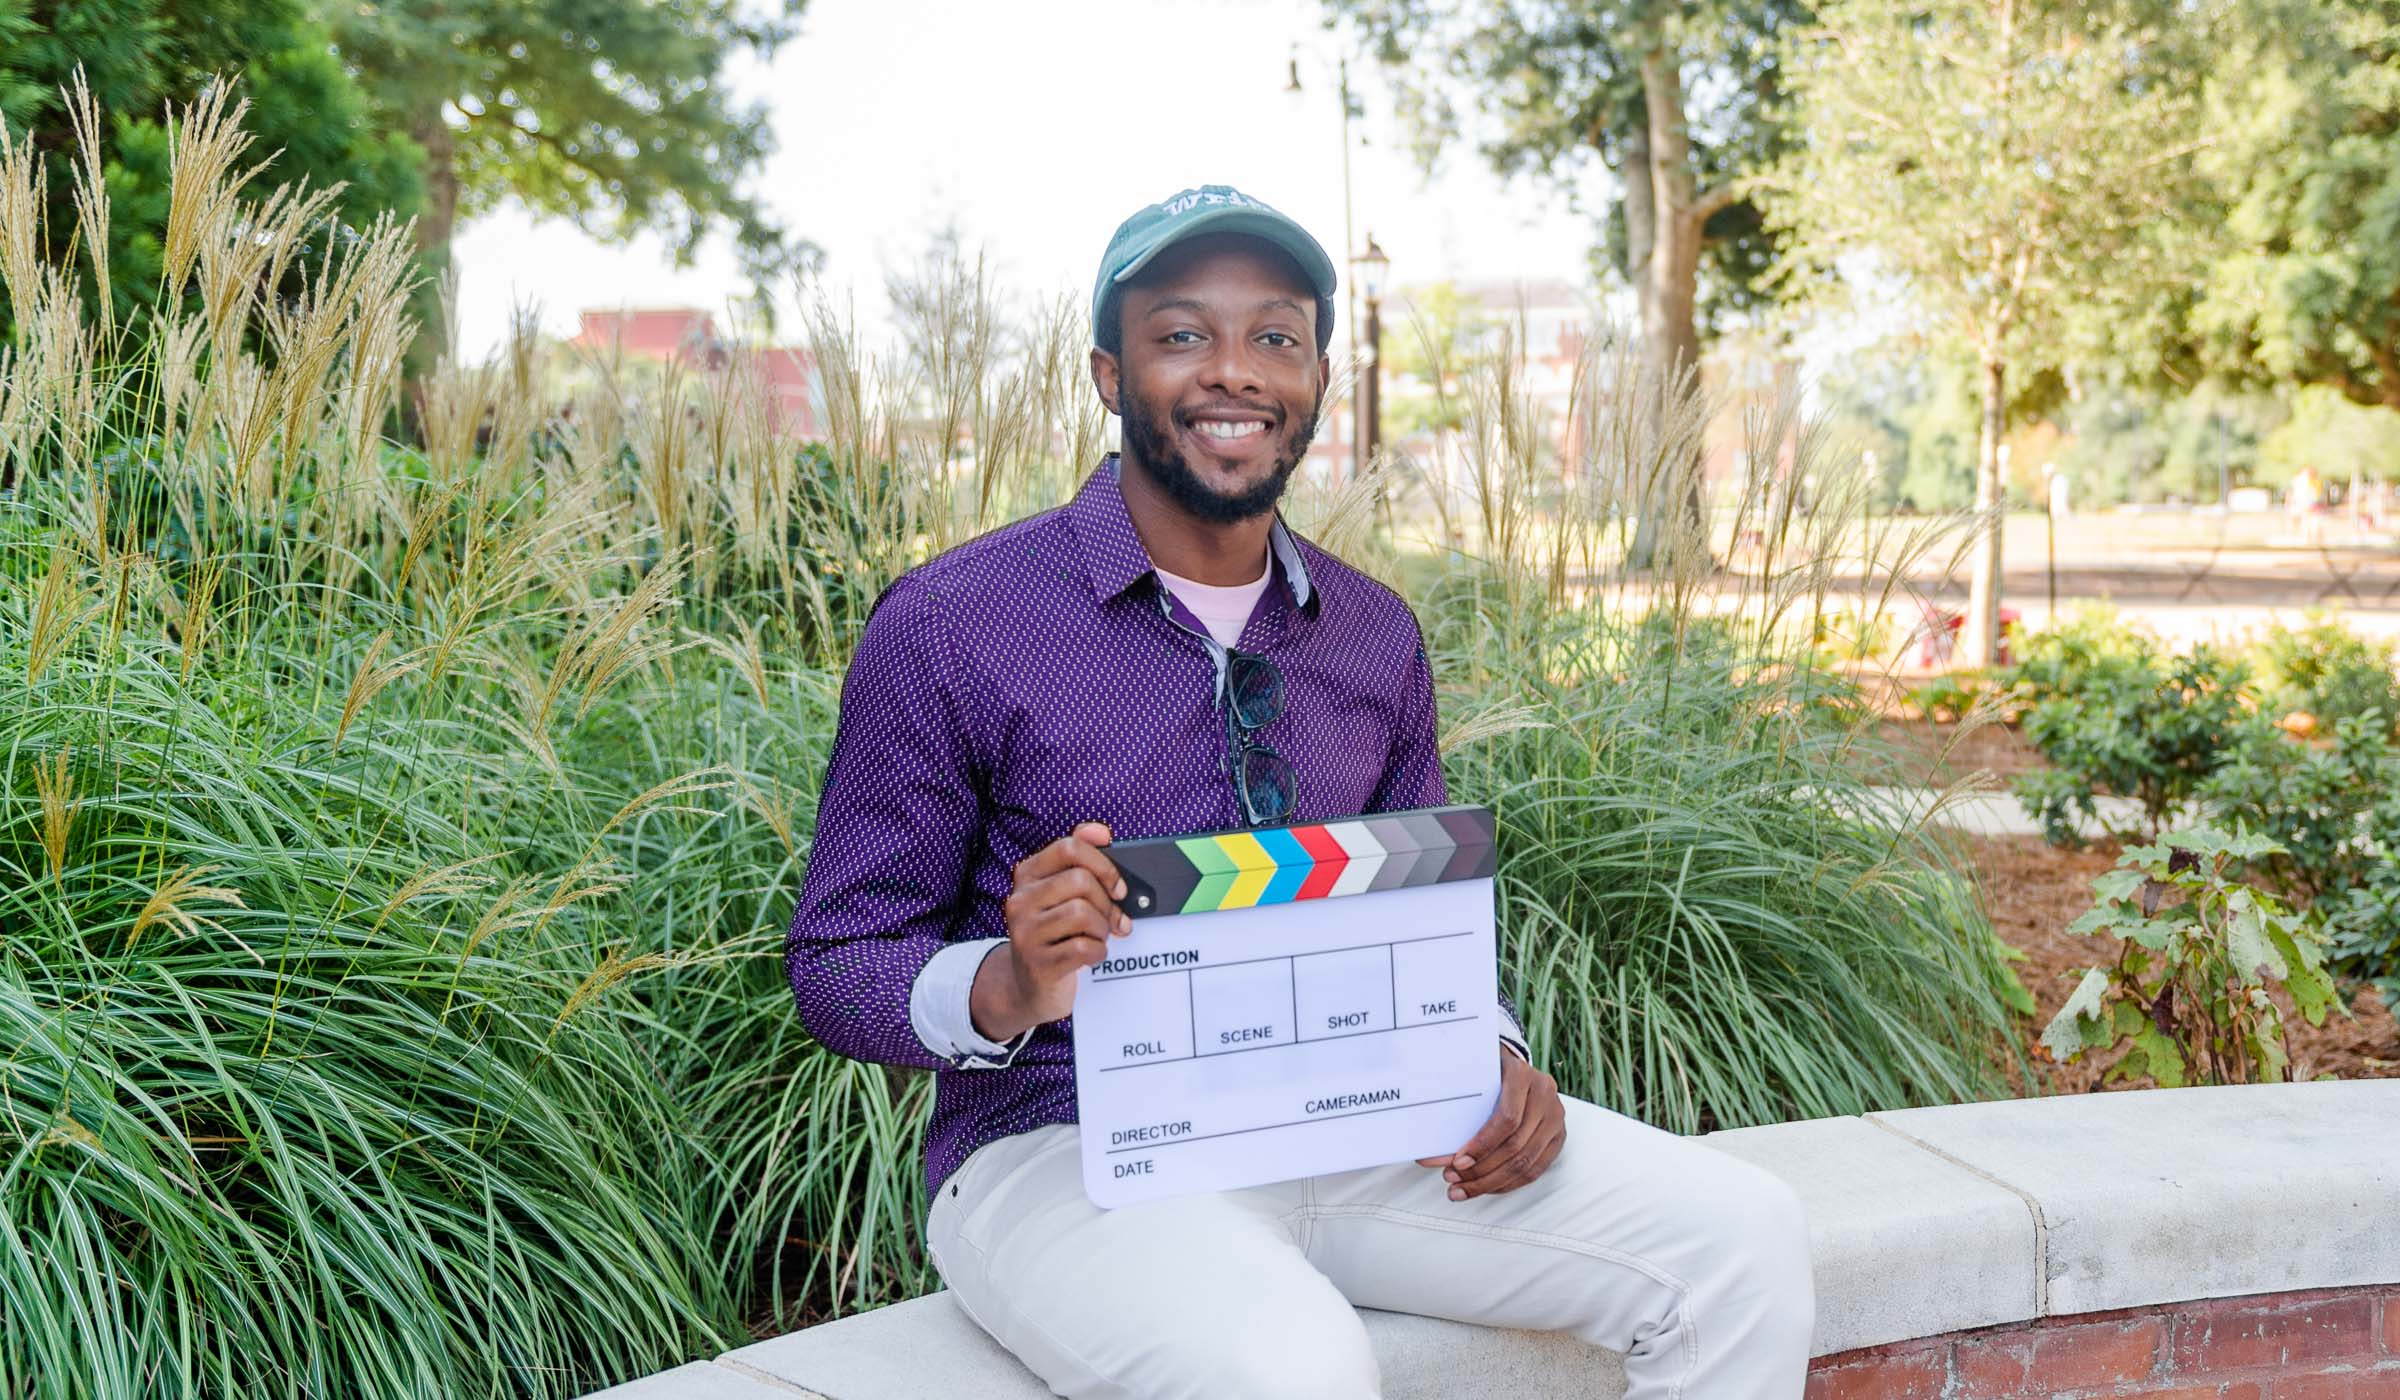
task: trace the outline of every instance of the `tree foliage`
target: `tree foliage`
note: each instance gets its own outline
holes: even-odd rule
[[[1978,360],[1985,408],[1975,504],[1993,515],[1978,550],[1966,636],[1973,659],[1988,665],[1996,654],[1999,564],[2000,444],[2007,434],[2008,374],[2056,363],[2056,328],[2066,308],[2131,297],[2174,270],[2140,255],[2159,246],[2141,237],[2145,226],[2190,204],[2191,156],[2202,143],[2196,79],[2203,35],[2193,10],[2172,0],[1828,0],[1792,46],[1784,74],[1794,96],[1794,140],[1771,172],[1769,220],[1789,235],[1786,275],[1816,277],[1841,257],[1865,254],[1878,273],[1901,282],[1928,324]]]
[[[299,0],[215,0],[202,7],[167,0],[0,0],[0,123],[38,154],[47,188],[41,220],[54,230],[81,227],[74,213],[77,149],[71,93],[79,69],[98,114],[99,167],[110,209],[106,240],[110,309],[120,323],[159,292],[171,153],[166,108],[192,105],[214,76],[238,80],[258,153],[271,156],[266,181],[346,186],[335,209],[360,222],[381,210],[412,211],[419,197],[419,153],[405,137],[379,130],[357,85]],[[87,294],[99,293],[96,266],[79,240],[52,242],[41,250],[58,265],[72,264]],[[11,325],[9,303],[0,299],[0,330]]]
[[[421,245],[439,259],[456,224],[511,198],[599,237],[621,240],[646,231],[663,235],[679,260],[690,260],[711,230],[729,226],[747,271],[761,280],[808,256],[740,184],[773,150],[766,110],[732,100],[723,71],[737,53],[767,53],[793,33],[804,0],[776,0],[756,14],[736,0],[667,0],[643,5],[594,5],[585,0],[395,0],[351,5],[319,0],[336,39],[382,117],[427,148],[427,206]]]
[[[1599,254],[1629,285],[1641,290],[1659,228],[1651,165],[1661,145],[1647,106],[1644,64],[1674,76],[1674,111],[1689,142],[1687,173],[1694,190],[1698,258],[1692,303],[1697,328],[1707,330],[1760,303],[1775,238],[1746,197],[1742,176],[1780,150],[1783,129],[1775,116],[1780,68],[1779,36],[1808,13],[1798,0],[1711,0],[1690,4],[1647,0],[1518,0],[1494,6],[1427,0],[1326,0],[1328,15],[1354,23],[1395,84],[1400,110],[1421,161],[1433,165],[1450,142],[1465,135],[1496,173],[1538,179],[1584,209],[1596,170],[1612,176],[1600,217]]]
[[[2203,158],[2212,200],[2199,211],[2204,226],[2221,230],[2225,245],[2192,296],[2179,299],[2188,317],[2183,326],[2205,368],[2234,375],[2331,386],[2355,403],[2400,409],[2400,4],[2392,0],[2280,0],[2241,7],[2246,19],[2218,73],[2210,117],[2224,136]]]

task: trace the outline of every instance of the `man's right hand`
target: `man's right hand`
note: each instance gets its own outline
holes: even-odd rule
[[[1029,855],[1013,866],[1013,890],[1003,903],[1008,944],[987,956],[979,967],[970,996],[970,1013],[976,1031],[990,1040],[1006,1042],[1032,1026],[1064,1018],[1071,1012],[1078,971],[1105,958],[1109,939],[1129,934],[1132,922],[1116,903],[1127,887],[1111,861],[1099,850],[1111,841],[1110,828],[1097,821],[1079,823],[1072,832]]]

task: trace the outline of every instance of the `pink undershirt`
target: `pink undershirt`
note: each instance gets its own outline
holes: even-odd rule
[[[1229,586],[1209,585],[1177,575],[1153,565],[1161,580],[1203,623],[1220,644],[1231,648],[1237,643],[1241,632],[1272,575],[1271,551],[1260,576],[1252,582]]]

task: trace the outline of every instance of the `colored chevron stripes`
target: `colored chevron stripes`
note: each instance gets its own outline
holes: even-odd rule
[[[1307,826],[1255,829],[1113,843],[1107,851],[1129,884],[1123,907],[1135,917],[1214,912],[1492,876],[1496,867],[1493,819],[1488,808],[1466,805],[1377,814]]]

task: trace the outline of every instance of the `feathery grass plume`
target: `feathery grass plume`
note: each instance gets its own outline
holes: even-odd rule
[[[31,688],[61,655],[86,622],[97,601],[79,578],[81,558],[62,535],[51,542],[47,567],[35,598],[27,649],[27,684]]]
[[[731,557],[747,571],[773,566],[782,576],[793,567],[783,541],[794,512],[796,444],[788,442],[763,371],[750,359],[739,358],[710,379],[709,411],[704,418],[707,457],[714,466],[720,505],[735,539]]]
[[[196,400],[200,385],[199,366],[203,323],[194,317],[164,317],[155,325],[151,359],[158,371],[158,383],[150,409],[155,416],[157,440],[163,445],[176,442],[185,409]]]
[[[460,947],[458,961],[463,964],[489,939],[498,934],[529,926],[540,917],[540,910],[523,907],[523,899],[537,881],[530,875],[513,878],[485,909]]]
[[[272,375],[247,353],[215,354],[206,397],[212,410],[213,427],[226,446],[219,465],[229,500],[251,518],[257,519],[272,509],[272,464],[266,452],[277,425],[276,391]]]
[[[492,877],[472,871],[474,867],[507,858],[513,852],[502,851],[466,858],[443,866],[423,865],[402,882],[378,909],[369,931],[370,935],[377,934],[396,911],[420,898],[456,898],[479,891],[491,885]]]
[[[768,688],[763,646],[757,627],[745,613],[731,612],[727,620],[735,633],[730,639],[711,632],[697,631],[690,633],[690,640],[719,656],[747,683],[762,709],[770,708],[772,702]]]
[[[788,855],[796,857],[799,853],[790,811],[786,805],[752,781],[748,775],[741,775],[738,784],[741,799],[769,825]]]
[[[193,569],[188,592],[179,605],[170,604],[179,653],[178,683],[188,689],[194,671],[213,637],[217,622],[216,603],[227,565],[220,557],[204,560]]]
[[[61,748],[47,766],[37,760],[33,768],[42,820],[41,841],[53,880],[63,877],[67,845],[82,804],[70,766],[71,745]]]
[[[184,866],[153,890],[128,931],[120,952],[130,953],[146,929],[162,923],[192,938],[204,927],[225,931],[221,923],[194,912],[189,906],[197,901],[209,901],[247,908],[239,892],[233,888],[202,885],[197,882],[219,869],[218,865]]]
[[[1522,730],[1550,727],[1553,722],[1543,718],[1534,707],[1522,703],[1496,705],[1454,720],[1442,731],[1437,743],[1437,751],[1442,758],[1470,745]]]
[[[422,659],[413,652],[378,666],[379,657],[392,638],[388,628],[378,633],[355,671],[345,698],[331,747],[337,753],[349,728],[362,708],[381,690],[400,677],[417,668]]]
[[[679,361],[668,361],[658,377],[654,399],[633,410],[631,445],[637,465],[639,498],[657,529],[661,550],[679,554],[693,543],[693,515],[699,475],[696,469],[695,422],[691,377]]]
[[[87,85],[82,63],[76,64],[66,102],[77,149],[72,197],[77,212],[80,237],[93,272],[102,341],[111,340],[114,329],[113,294],[109,263],[110,205],[101,168],[102,154],[98,110]]]
[[[621,677],[679,650],[665,631],[648,625],[676,605],[675,591],[684,574],[686,554],[672,549],[615,607],[573,631],[562,646],[552,672],[553,684],[562,691],[579,687],[581,694],[575,717],[582,720],[599,697]]]
[[[673,605],[673,592],[682,575],[684,556],[681,550],[671,552],[627,595],[595,604],[584,619],[571,627],[546,672],[538,672],[511,654],[496,658],[519,701],[519,714],[508,727],[553,772],[559,763],[550,733],[566,695],[581,691],[575,718],[580,721],[601,695],[621,677],[681,649],[663,629],[646,625]]]
[[[378,908],[368,931],[370,938],[379,933],[396,913],[406,906],[423,899],[455,899],[481,891],[491,885],[493,877],[476,871],[475,867],[510,857],[515,852],[503,850],[470,857],[439,866],[428,863],[420,866],[398,885]],[[498,904],[504,906],[511,901],[504,897]],[[494,917],[488,907],[483,918]]]
[[[47,201],[47,172],[29,132],[22,140],[13,136],[7,123],[0,120],[0,291],[7,295],[15,322],[28,325],[37,318],[44,296],[44,264],[41,257]]]
[[[630,819],[664,803],[706,792],[720,790],[736,785],[731,771],[721,765],[712,765],[663,780],[624,803],[598,830],[586,852],[587,857],[605,836]],[[696,812],[706,810],[693,807],[671,806],[666,810]],[[577,878],[571,871],[569,878]]]
[[[169,209],[163,248],[164,305],[179,304],[205,242],[219,233],[242,187],[267,167],[267,160],[237,173],[237,164],[254,140],[242,125],[250,104],[246,97],[227,107],[232,85],[217,78],[179,116],[170,104],[167,120],[171,138]]]
[[[393,595],[404,594],[415,580],[419,561],[442,534],[449,521],[453,506],[467,488],[463,480],[410,480],[385,501],[387,511],[394,519],[403,541],[402,555],[389,582]],[[438,654],[429,674],[438,680],[447,652]]]
[[[627,957],[620,945],[610,947],[601,960],[572,992],[552,1023],[550,1039],[554,1040],[558,1031],[573,1016],[628,978],[646,971],[683,965],[693,960],[695,954],[688,950],[666,953],[645,953]]]
[[[927,464],[937,471],[946,468],[971,420],[997,356],[1002,315],[984,254],[979,250],[970,261],[954,234],[938,235],[927,257],[912,269],[897,269],[886,274],[886,290],[905,357],[904,380],[917,390],[925,429],[921,442]]]
[[[17,373],[23,366],[10,347],[0,344],[0,491],[10,491],[17,481],[21,454],[29,456],[30,440],[31,397],[30,374]]]
[[[203,317],[208,323],[212,356],[221,364],[240,355],[263,294],[272,294],[272,280],[299,250],[310,230],[325,222],[344,185],[338,182],[313,192],[304,185],[278,185],[262,201],[230,200],[217,207],[218,221],[201,229],[198,277]]]
[[[1350,474],[1336,486],[1303,492],[1293,511],[1307,537],[1344,560],[1369,569],[1368,558],[1375,551],[1372,536],[1377,524],[1378,507],[1391,481],[1387,456],[1379,454],[1367,471]]]

